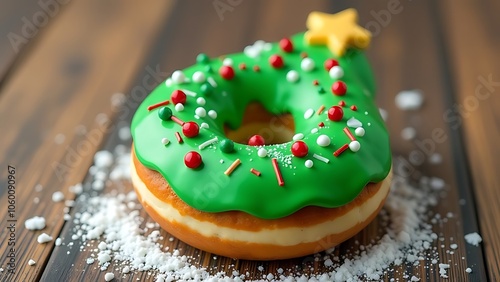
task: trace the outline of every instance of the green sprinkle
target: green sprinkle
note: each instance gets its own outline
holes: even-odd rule
[[[172,114],[172,110],[168,107],[163,107],[159,109],[158,114],[158,115],[162,120],[167,121],[171,119]]]
[[[232,140],[228,139],[223,139],[219,142],[220,146],[220,150],[225,153],[232,153],[230,152],[234,151],[234,142]]]

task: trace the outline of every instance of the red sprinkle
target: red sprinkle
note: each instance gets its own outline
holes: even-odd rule
[[[346,149],[350,147],[349,146],[348,144],[344,144],[343,146],[336,150],[333,154],[336,158],[337,157],[346,150],[348,150]]]
[[[171,117],[171,121],[172,120],[178,124],[182,126],[186,123],[175,116],[172,115]]]
[[[319,85],[319,84],[318,80],[313,80],[313,85],[315,85],[315,86]]]
[[[179,144],[183,143],[183,140],[180,134],[178,133],[180,132],[175,132],[175,135],[177,140]]]
[[[333,94],[340,96],[342,96],[346,94],[347,88],[346,84],[342,81],[336,81],[336,82],[332,84],[331,91],[332,89]]]
[[[293,51],[294,47],[293,48],[293,43],[288,38],[284,38],[280,40],[279,45],[281,49],[285,52],[289,53]]]
[[[202,162],[202,158],[200,154],[199,153],[194,151],[189,151],[184,157],[184,162],[187,167],[190,168],[194,169],[200,166]]]
[[[189,138],[191,138],[196,137],[199,133],[199,127],[197,123],[190,121],[191,122],[187,122],[182,125],[182,131],[185,136]]]
[[[261,174],[261,172],[253,168],[251,168],[250,171],[251,173],[257,176],[260,176]]]
[[[341,107],[339,106],[332,106],[328,111],[328,118],[333,121],[340,121],[343,117],[343,111]]]
[[[274,170],[275,173],[278,181],[279,186],[284,186],[284,181],[281,172],[279,168],[278,163],[276,158],[272,158],[272,162]]]
[[[357,109],[358,108],[354,105],[353,105],[349,108],[353,111],[356,111]]]
[[[297,141],[293,143],[291,149],[292,154],[297,157],[305,157],[308,153],[308,147],[306,143],[302,141]]]
[[[273,68],[282,68],[284,66],[284,62],[282,57],[278,55],[273,55],[269,58],[269,62]]]
[[[171,99],[174,105],[175,104],[179,104],[177,103],[185,104],[186,100],[186,94],[181,90],[174,90],[171,94]]]
[[[326,61],[325,59],[324,66],[327,71],[330,71],[331,68],[335,66],[338,66],[339,65],[337,61],[333,59],[327,59]]]
[[[240,63],[239,65],[239,69],[242,70],[246,70],[246,68],[247,68],[245,63]]]
[[[167,105],[171,102],[168,100],[161,102],[151,105],[147,107],[148,111],[150,111],[161,106]]]
[[[324,127],[324,123],[322,122],[321,122],[317,125],[320,127]]]
[[[262,136],[258,135],[254,135],[249,138],[248,143],[249,146],[261,146],[265,145],[265,140]]]
[[[256,65],[253,67],[253,69],[255,72],[259,72],[260,71],[260,67]]]
[[[347,136],[348,136],[351,141],[355,141],[356,140],[355,138],[350,131],[348,127],[345,127],[343,130]]]
[[[230,66],[223,66],[219,69],[219,73],[223,79],[228,80],[230,80],[234,78],[235,74],[234,69]]]
[[[344,107],[345,105],[345,103],[342,99],[338,104],[339,106]]]

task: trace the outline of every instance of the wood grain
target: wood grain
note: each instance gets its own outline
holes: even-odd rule
[[[53,192],[61,190],[70,199],[67,187],[82,180],[95,152],[111,126],[107,122],[100,126],[95,119],[100,112],[101,121],[112,113],[110,98],[112,94],[131,88],[131,81],[138,71],[144,70],[143,58],[149,49],[151,41],[170,9],[171,2],[151,1],[149,5],[135,5],[133,1],[77,1],[62,12],[47,29],[35,48],[23,60],[5,84],[0,95],[0,111],[2,115],[1,132],[8,132],[0,142],[2,160],[1,183],[7,183],[7,164],[17,167],[17,230],[16,235],[17,273],[9,276],[6,270],[0,277],[1,281],[34,281],[40,277],[53,247],[53,242],[43,245],[37,243],[36,238],[41,232],[27,231],[23,226],[25,220],[35,215],[44,216],[48,226],[42,231],[57,237],[63,225],[62,212],[65,203],[52,203],[51,197]],[[2,221],[0,254],[6,253],[6,222]],[[0,214],[7,215],[6,189],[1,189]],[[64,134],[63,143],[59,145],[54,139],[60,133]],[[85,128],[87,133],[77,134],[74,129],[78,126]],[[33,188],[37,184],[43,185],[43,191],[36,193]],[[38,262],[35,266],[27,267],[29,258]],[[39,199],[39,204],[32,203],[35,196]]]
[[[500,67],[496,60],[490,59],[498,56],[500,41],[498,34],[499,23],[496,11],[500,8],[497,1],[485,1],[478,3],[466,2],[462,5],[454,6],[448,1],[439,4],[445,29],[443,33],[449,47],[450,70],[454,75],[454,87],[456,91],[457,99],[447,116],[451,127],[464,132],[464,138],[469,164],[472,174],[480,226],[480,233],[483,237],[486,260],[491,281],[500,281],[500,242],[499,238],[500,228],[498,221],[500,214],[500,207],[498,203],[500,199],[500,180],[497,171],[500,166],[500,151],[497,144],[500,139],[499,127],[500,117],[500,102],[498,95],[500,88]],[[473,232],[478,230],[469,230]]]
[[[417,180],[421,175],[442,177],[447,183],[442,200],[433,212],[441,215],[454,214],[447,223],[436,226],[434,231],[443,239],[434,242],[441,261],[453,265],[447,272],[454,281],[485,281],[487,277],[481,249],[466,244],[462,235],[477,227],[473,197],[470,190],[467,167],[461,150],[460,135],[442,116],[457,101],[465,99],[475,88],[477,74],[495,74],[495,48],[489,46],[483,53],[483,45],[498,45],[491,12],[500,10],[494,3],[478,5],[445,2],[436,5],[431,1],[399,1],[398,12],[389,12],[390,1],[337,1],[333,3],[325,1],[243,1],[232,10],[217,14],[212,2],[178,1],[174,6],[171,2],[153,1],[140,5],[127,1],[75,1],[54,18],[34,47],[29,49],[10,71],[0,95],[0,112],[16,123],[10,124],[2,123],[0,129],[8,133],[0,141],[0,153],[4,158],[2,168],[8,163],[17,167],[19,180],[17,194],[19,200],[18,225],[33,215],[45,215],[48,225],[44,232],[63,238],[64,246],[54,248],[52,243],[42,246],[34,242],[39,232],[18,229],[18,273],[14,276],[0,275],[0,281],[41,279],[45,281],[103,281],[105,272],[85,262],[95,244],[79,251],[79,240],[70,239],[75,223],[61,221],[63,203],[53,204],[50,199],[54,191],[63,190],[68,198],[67,186],[82,181],[88,184],[92,179],[86,174],[94,153],[102,146],[102,140],[108,139],[103,147],[111,151],[119,142],[117,129],[128,124],[135,109],[144,97],[139,88],[152,88],[143,82],[148,73],[145,66],[159,69],[165,74],[192,64],[200,51],[212,57],[239,51],[256,40],[277,41],[285,35],[303,31],[307,14],[314,9],[332,13],[348,7],[358,8],[361,23],[375,33],[368,55],[375,71],[378,84],[378,104],[389,112],[388,125],[395,157],[407,161],[416,154],[424,157],[421,165],[414,165],[409,179]],[[487,131],[498,123],[498,105],[491,98],[465,120],[463,127],[476,190],[481,189],[481,195],[476,194],[486,248],[490,279],[498,277],[498,228],[495,224],[498,180],[488,166],[493,167],[498,161],[491,152],[497,153],[494,136],[484,141]],[[183,253],[194,257],[193,264],[206,266],[211,272],[239,270],[242,274],[247,270],[255,280],[279,268],[291,268],[301,273],[320,273],[328,270],[321,261],[314,261],[313,256],[282,261],[255,262],[218,257],[192,248],[177,240],[169,241],[170,236],[164,232],[162,245],[181,249]],[[401,89],[421,88],[426,98],[422,110],[404,112],[395,107],[394,97]],[[440,281],[438,266],[423,261],[418,267],[404,266],[398,267],[383,279],[397,278],[404,281],[403,268],[418,275],[424,281]],[[378,218],[362,232],[335,249],[335,254],[340,255],[369,242],[381,232]],[[121,91],[128,95],[127,105],[117,111],[110,104],[110,94]],[[120,281],[151,281],[154,277],[145,272],[117,276]],[[399,132],[408,125],[417,129],[417,138],[411,141],[402,140]],[[443,142],[433,142],[432,149],[421,147],[431,141],[434,130],[442,130],[447,137]],[[132,189],[129,183],[106,186],[103,194],[115,190],[126,192]],[[465,30],[470,34],[479,29],[475,39],[485,44],[471,44],[460,32]],[[435,166],[429,162],[430,151],[441,154],[444,163]],[[0,253],[5,253],[5,221],[1,222]],[[103,127],[96,121],[104,118],[103,112],[112,122]],[[71,215],[85,209],[85,202],[78,202]],[[60,132],[66,136],[61,146],[53,141]],[[447,252],[451,243],[459,244],[453,255]],[[1,184],[6,183],[7,172],[3,169],[0,173]],[[33,268],[25,266],[31,257],[38,262]],[[112,264],[109,270],[119,274],[121,266]],[[39,183],[44,187],[42,192],[34,192],[33,187]],[[5,202],[6,190],[0,189],[1,203]],[[450,86],[450,81],[456,82],[457,96]],[[53,163],[65,165],[58,170],[54,170]],[[0,204],[0,214],[6,214],[6,207]],[[482,53],[479,57],[468,56],[469,52]],[[471,24],[460,20],[471,16]],[[467,267],[474,269],[470,275],[464,271]],[[33,204],[34,197],[39,197],[40,204]],[[460,206],[459,199],[465,199],[467,204]],[[445,36],[439,27],[444,22]],[[265,272],[258,271],[258,266],[264,266]],[[150,221],[143,210],[141,216]],[[473,157],[478,150],[482,157]]]

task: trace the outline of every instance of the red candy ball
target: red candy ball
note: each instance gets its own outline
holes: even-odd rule
[[[228,80],[230,80],[234,78],[235,74],[234,69],[230,66],[223,66],[219,69],[219,73],[223,79]]]
[[[261,146],[265,145],[265,141],[263,137],[259,135],[253,135],[248,141],[248,145],[253,146]]]
[[[332,59],[328,59],[324,62],[324,66],[327,71],[330,71],[331,68],[335,66],[338,66],[338,62],[336,60]]]
[[[293,143],[291,149],[292,154],[297,157],[305,157],[308,153],[308,147],[305,142],[301,141],[297,141]]]
[[[200,166],[202,162],[202,158],[200,154],[199,153],[194,151],[189,151],[184,157],[184,161],[185,165],[189,168],[194,169]]]
[[[179,103],[184,104],[185,104],[186,100],[186,95],[183,91],[179,90],[174,90],[171,95],[171,99],[174,105]]]
[[[193,122],[187,122],[182,125],[182,131],[185,136],[189,138],[196,137],[199,133],[199,127],[197,123]]]
[[[272,55],[269,59],[269,63],[270,63],[272,67],[276,68],[280,68],[284,66],[284,62],[281,56],[277,55]]]
[[[285,52],[289,53],[293,51],[293,45],[290,39],[286,38],[284,38],[280,40],[279,45],[281,49]]]
[[[328,118],[333,121],[340,121],[343,117],[343,111],[341,107],[339,106],[332,106],[328,111]]]
[[[342,81],[337,81],[332,85],[331,89],[334,95],[342,96],[346,94],[347,88],[346,84]]]

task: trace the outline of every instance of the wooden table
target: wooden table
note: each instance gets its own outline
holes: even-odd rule
[[[87,180],[86,175],[96,151],[103,148],[112,149],[118,142],[117,129],[129,124],[134,110],[144,97],[141,91],[149,91],[175,70],[191,65],[199,51],[213,56],[240,51],[256,40],[276,41],[286,35],[305,30],[305,19],[310,11],[336,12],[349,7],[358,8],[361,24],[375,33],[368,53],[378,81],[378,104],[389,113],[388,123],[395,158],[409,158],[412,151],[423,150],[417,143],[432,139],[434,130],[443,129],[447,138],[426,149],[440,153],[444,160],[438,167],[425,162],[416,168],[414,177],[421,175],[438,176],[446,181],[446,196],[434,210],[439,214],[454,213],[451,223],[440,229],[446,238],[453,237],[458,245],[455,264],[449,271],[450,281],[500,281],[500,179],[497,174],[500,163],[499,137],[500,111],[500,68],[498,52],[500,48],[500,2],[491,0],[479,1],[306,1],[235,1],[217,0],[204,2],[151,0],[141,2],[128,0],[48,1],[48,6],[36,1],[11,1],[1,4],[0,13],[0,151],[2,167],[0,174],[0,251],[1,281],[95,281],[104,281],[104,273],[84,262],[85,254],[55,248],[53,242],[40,246],[35,240],[41,232],[25,230],[23,221],[35,215],[43,215],[47,221],[46,233],[69,239],[72,223],[62,219],[63,203],[52,203],[52,192],[63,191],[67,199],[75,195],[67,191],[70,185]],[[395,106],[394,97],[401,89],[422,89],[425,99],[424,107],[417,111],[402,111]],[[16,223],[16,271],[13,275],[7,272],[8,225]],[[8,166],[15,167],[16,200],[14,217],[8,218]],[[257,276],[256,266],[264,264],[268,270],[296,264],[297,260],[263,263],[236,261],[236,268],[246,269]],[[234,260],[222,258],[215,260],[208,254],[202,254],[199,263],[222,269]],[[109,100],[116,91],[127,95],[127,110],[115,110]],[[437,268],[432,272],[420,266],[411,270],[425,281],[440,281]],[[479,248],[464,243],[464,234],[478,230],[484,241]],[[412,141],[402,140],[400,133],[405,126],[417,128],[417,137]],[[152,280],[146,272],[115,278],[121,281]],[[197,252],[177,241],[169,242],[165,233],[165,245],[180,246],[187,252]],[[370,240],[370,228],[355,238],[365,242]],[[464,269],[473,265],[473,273],[467,274]],[[83,207],[75,206],[70,213],[75,214]],[[27,266],[29,258],[36,261],[35,266]],[[72,156],[72,150],[80,150],[77,157]],[[106,116],[112,122],[101,125]],[[149,74],[154,83],[144,81]],[[446,258],[445,249],[437,249]],[[352,239],[342,246],[354,244]]]

